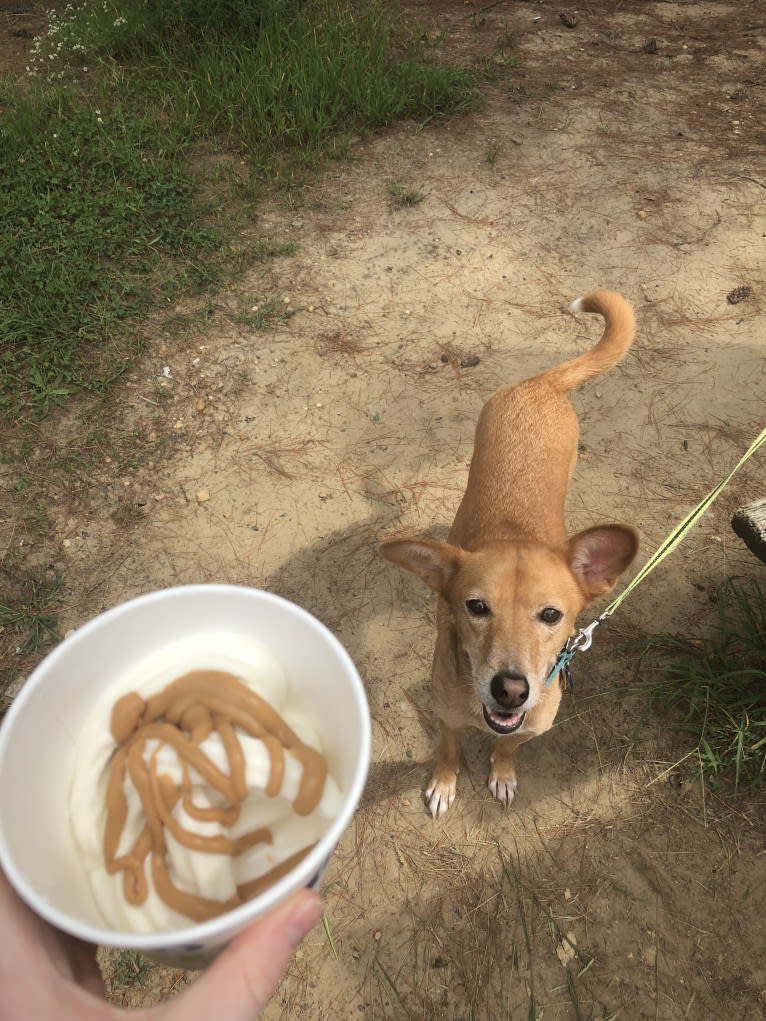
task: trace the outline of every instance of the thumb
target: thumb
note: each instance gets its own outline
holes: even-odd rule
[[[318,895],[307,889],[294,894],[238,936],[213,964],[183,993],[157,1012],[155,1021],[208,1021],[212,1018],[219,1018],[223,1021],[253,1021],[271,998],[298,944],[322,916],[324,904]]]

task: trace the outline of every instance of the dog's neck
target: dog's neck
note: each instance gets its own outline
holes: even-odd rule
[[[552,549],[561,545],[568,539],[563,517],[554,515],[549,512],[543,520],[537,520],[533,523],[519,521],[509,517],[505,519],[473,522],[467,527],[457,519],[447,538],[449,542],[471,552],[476,552],[494,543],[510,543],[524,545],[541,545]]]

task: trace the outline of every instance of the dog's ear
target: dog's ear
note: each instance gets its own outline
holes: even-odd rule
[[[438,593],[444,594],[455,572],[465,557],[464,551],[453,545],[432,540],[394,539],[382,543],[379,548],[382,555],[392,562],[410,571]]]
[[[566,553],[570,568],[584,591],[590,600],[609,591],[613,587],[619,576],[632,562],[638,551],[638,533],[632,527],[618,524],[610,524],[589,528],[572,536],[567,542]]]

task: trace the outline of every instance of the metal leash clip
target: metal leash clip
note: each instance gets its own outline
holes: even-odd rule
[[[585,627],[580,629],[577,634],[569,638],[566,644],[559,654],[545,682],[545,686],[549,685],[559,673],[561,686],[564,691],[573,689],[573,677],[570,662],[576,652],[588,650],[592,645],[593,633],[598,625],[607,617],[606,612]]]
[[[581,628],[579,632],[568,641],[566,648],[573,653],[577,651],[586,651],[591,647],[593,639],[593,634],[596,628],[603,620],[604,615],[592,621],[588,626]]]

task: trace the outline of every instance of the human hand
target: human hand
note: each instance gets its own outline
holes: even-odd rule
[[[103,984],[95,960],[95,948],[57,931],[27,908],[0,872],[0,1021],[114,1021],[128,1017],[128,1013],[105,1002]],[[159,1006],[129,1013],[136,1021],[238,1021],[253,1021],[270,999],[298,943],[321,918],[324,903],[316,893],[306,890],[297,892],[242,932],[196,981],[171,1001]]]

